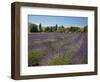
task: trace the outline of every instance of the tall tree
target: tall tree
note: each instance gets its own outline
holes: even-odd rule
[[[58,25],[56,23],[55,30],[56,32],[58,28]]]
[[[50,32],[53,32],[53,27],[51,25],[50,30]]]
[[[42,32],[43,32],[42,25],[40,22],[39,27],[39,31]]]

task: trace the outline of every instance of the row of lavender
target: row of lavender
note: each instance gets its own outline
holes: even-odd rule
[[[28,59],[28,65],[31,66],[36,66],[53,65],[61,65],[78,64],[86,64],[87,62],[87,37],[86,33],[74,32],[72,33],[34,33],[28,34],[28,52],[29,50]]]

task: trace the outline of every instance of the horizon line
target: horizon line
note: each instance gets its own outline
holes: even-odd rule
[[[71,27],[80,27],[82,28],[89,25],[80,26],[76,25],[72,26],[74,25],[68,26],[70,25],[66,26],[62,25],[64,24],[61,25],[57,24],[58,26]],[[42,23],[38,23],[38,24],[37,23],[28,22],[28,24],[29,26],[29,23],[32,24],[37,24],[37,25],[41,24],[42,24],[43,27],[56,26],[56,24],[54,25],[43,25]]]

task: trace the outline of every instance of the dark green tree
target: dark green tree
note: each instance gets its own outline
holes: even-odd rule
[[[62,24],[61,28],[64,29],[64,26]]]
[[[87,32],[87,26],[84,26],[84,32]]]
[[[56,32],[58,28],[58,25],[56,23],[55,30]]]
[[[40,22],[39,27],[39,31],[42,32],[43,32],[42,25]]]
[[[44,31],[46,32],[50,32],[50,27],[45,27]]]
[[[71,32],[79,32],[80,30],[80,28],[79,27],[75,27],[71,26],[70,29]]]
[[[30,32],[38,32],[38,26],[35,24],[30,24]]]
[[[53,32],[53,27],[51,25],[50,30],[50,32]]]

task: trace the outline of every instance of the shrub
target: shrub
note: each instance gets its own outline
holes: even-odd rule
[[[46,65],[62,65],[71,64],[71,60],[70,59],[65,57],[66,56],[61,55],[58,55],[54,56],[52,58],[48,59],[48,62],[47,60]]]
[[[42,41],[40,40],[33,40],[32,43],[34,45],[38,45],[42,44]]]
[[[87,54],[81,54],[81,57],[77,60],[77,64],[87,64],[88,63]]]
[[[61,46],[59,44],[54,42],[55,43],[51,43],[50,45],[50,48],[53,50],[57,49]]]
[[[38,63],[44,56],[45,55],[43,50],[39,49],[33,49],[29,52],[28,57],[28,65],[31,66],[39,65],[39,63]]]

